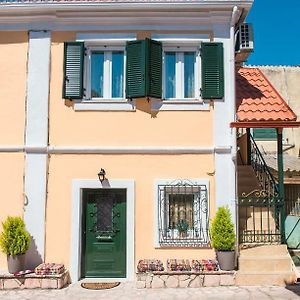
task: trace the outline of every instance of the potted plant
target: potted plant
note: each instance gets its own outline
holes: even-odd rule
[[[8,269],[9,272],[12,273],[18,272],[24,270],[25,258],[25,252],[29,249],[30,243],[30,236],[28,232],[25,228],[25,224],[21,217],[12,217],[8,216],[6,220],[2,224],[3,230],[0,236],[0,246],[3,252],[7,255]]]
[[[211,239],[213,248],[215,248],[216,252],[217,259],[222,270],[234,270],[235,264],[235,253],[234,249],[235,245],[235,236],[234,225],[231,220],[231,215],[229,209],[226,207],[219,207],[217,211],[216,215],[212,223],[211,230]]]
[[[189,227],[188,223],[184,220],[179,220],[179,221],[176,226],[177,229],[179,234],[180,238],[186,237],[187,235],[187,231]]]

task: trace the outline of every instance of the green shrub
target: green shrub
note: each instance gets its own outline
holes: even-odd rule
[[[231,220],[231,215],[229,209],[225,207],[219,207],[217,211],[216,215],[212,223],[211,230],[211,239],[213,248],[220,251],[227,251],[234,250],[235,240],[235,235],[234,226]]]
[[[25,224],[21,217],[9,217],[2,223],[3,230],[0,236],[0,246],[3,252],[8,255],[14,256],[18,255],[23,254],[29,249],[30,243],[30,236],[28,232],[25,228]]]
[[[181,233],[183,233],[187,232],[187,231],[189,227],[188,223],[184,220],[180,220],[176,225],[177,230]]]

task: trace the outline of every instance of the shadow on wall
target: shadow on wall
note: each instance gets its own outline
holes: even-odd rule
[[[31,270],[38,266],[39,264],[43,263],[43,260],[41,256],[37,250],[37,247],[34,239],[31,235],[31,242],[30,247],[26,253],[25,268],[25,269],[29,269]]]

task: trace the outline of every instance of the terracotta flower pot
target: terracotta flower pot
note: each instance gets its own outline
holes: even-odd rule
[[[235,269],[235,251],[219,251],[217,250],[216,252],[218,261],[221,269],[222,270],[230,271]]]
[[[10,274],[24,270],[25,262],[25,254],[21,254],[23,255],[19,255],[13,256],[7,255],[8,270]]]

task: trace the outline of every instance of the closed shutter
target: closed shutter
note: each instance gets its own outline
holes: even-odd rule
[[[218,99],[224,97],[224,68],[223,47],[223,43],[202,43],[201,48],[201,53],[202,75],[202,99]]]
[[[145,79],[146,81],[145,74],[145,66],[146,68],[145,59],[145,55],[146,57],[145,50],[146,50],[144,40],[138,40],[136,41],[131,41],[127,42],[126,49],[126,98],[136,98],[145,96],[146,88]]]
[[[162,84],[162,49],[161,44],[162,43],[148,39],[143,40],[131,41],[127,42],[126,51],[127,58],[126,69],[126,98],[131,98],[152,97],[161,98]]]
[[[159,42],[152,40],[147,40],[148,42],[149,56],[148,63],[149,61],[148,69],[149,73],[148,82],[148,92],[147,96],[153,97],[156,98],[161,98],[162,96],[162,44]]]
[[[68,99],[83,99],[83,75],[84,53],[84,42],[66,42],[64,45],[64,69],[63,94],[63,98]]]
[[[275,128],[256,128],[254,129],[253,130],[253,135],[254,139],[261,140],[276,140],[277,138],[277,133]]]

